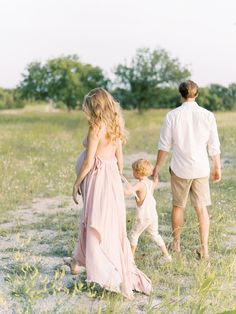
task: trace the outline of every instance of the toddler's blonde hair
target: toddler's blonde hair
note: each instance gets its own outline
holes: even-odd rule
[[[89,119],[89,123],[91,127],[95,127],[100,129],[103,123],[107,129],[107,134],[108,138],[112,141],[116,141],[118,139],[125,140],[126,136],[125,137],[124,119],[123,119],[120,106],[118,102],[114,100],[114,99],[109,92],[102,88],[95,88],[90,91],[85,97],[82,107],[83,111],[85,112]]]
[[[141,177],[145,176],[149,176],[151,175],[153,171],[153,167],[151,163],[148,160],[144,159],[139,159],[133,163],[132,166],[133,171],[139,176]]]

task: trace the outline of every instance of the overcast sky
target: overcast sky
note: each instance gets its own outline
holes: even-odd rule
[[[183,65],[187,65],[192,73],[192,78],[202,86],[212,83],[219,83],[225,85],[236,81],[236,0],[0,0],[0,87],[15,87],[21,79],[21,74],[29,63],[33,61],[44,61],[50,58],[68,54],[78,54],[83,62],[89,63],[100,66],[108,73],[119,63],[125,60],[129,61],[138,47],[162,48],[166,49],[172,57],[177,57]]]

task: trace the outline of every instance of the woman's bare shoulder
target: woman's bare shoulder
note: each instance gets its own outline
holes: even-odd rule
[[[99,138],[105,137],[103,136],[106,134],[106,130],[105,125],[98,126],[96,125],[91,126],[90,124],[89,128],[88,135],[91,134],[89,135],[95,136]]]

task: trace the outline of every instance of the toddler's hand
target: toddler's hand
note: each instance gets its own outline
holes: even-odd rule
[[[158,184],[158,177],[157,180],[153,180],[153,188],[156,188]]]

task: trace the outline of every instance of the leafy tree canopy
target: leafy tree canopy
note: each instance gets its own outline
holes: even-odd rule
[[[76,55],[47,60],[46,64],[42,64],[39,62],[34,62],[28,65],[26,72],[23,76],[23,79],[19,86],[19,91],[20,89],[23,98],[32,98],[38,100],[52,100],[55,102],[63,102],[69,109],[77,107],[78,103],[81,103],[85,94],[91,89],[99,86],[106,87],[108,81],[104,76],[103,72],[99,67],[95,67],[89,64],[83,64]]]
[[[116,85],[117,87],[115,91],[116,96],[120,99],[124,107],[137,108],[140,110],[151,107],[158,107],[159,95],[162,89],[165,88],[176,87],[181,81],[186,79],[191,75],[187,68],[181,66],[178,59],[171,58],[167,52],[163,49],[150,50],[149,48],[142,48],[137,50],[136,54],[131,61],[129,65],[125,64],[119,64],[114,71],[116,76]]]

